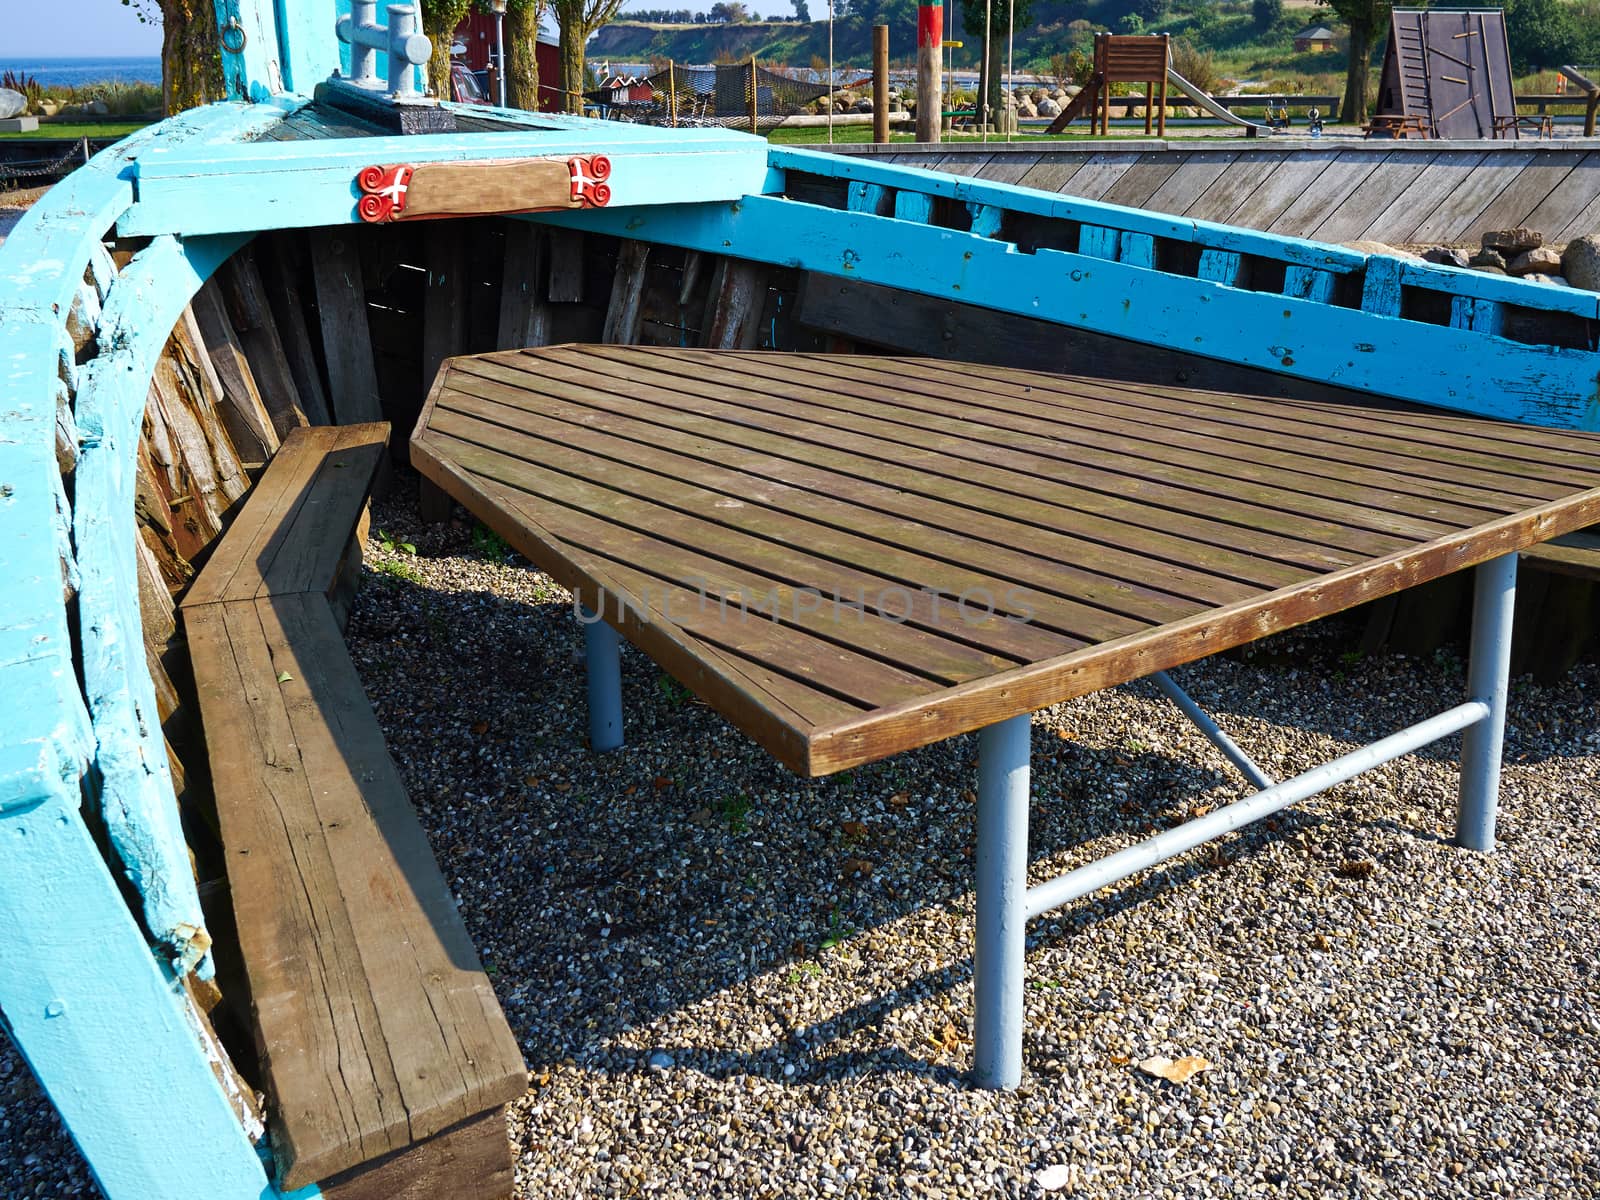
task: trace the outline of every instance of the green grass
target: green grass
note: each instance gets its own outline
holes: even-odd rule
[[[79,138],[87,136],[93,138],[121,138],[144,127],[149,122],[92,122],[70,123],[61,122],[41,123],[37,131],[14,133],[0,133],[0,137],[26,139]]]

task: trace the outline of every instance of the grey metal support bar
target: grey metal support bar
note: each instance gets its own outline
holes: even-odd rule
[[[1517,566],[1517,554],[1511,553],[1477,567],[1468,680],[1468,696],[1488,707],[1488,719],[1468,730],[1463,738],[1456,842],[1464,847],[1483,852],[1493,851],[1501,768],[1509,675]]]
[[[1250,823],[1391,760],[1467,728],[1488,721],[1491,706],[1481,701],[1470,701],[1283,782],[1027,890],[1026,912],[1030,918],[1051,910]]]
[[[1157,686],[1180,710],[1255,787],[1263,789],[1273,787],[1276,781],[1261,769],[1168,674],[1164,671],[1157,671],[1150,676]]]
[[[1031,717],[1025,713],[987,727],[980,732],[976,859],[975,1013],[974,1017],[975,1083],[983,1088],[1010,1089],[1021,1082],[1027,874]]]
[[[623,720],[621,700],[620,657],[620,640],[616,631],[595,613],[584,608],[580,613],[585,639],[589,733],[591,748],[598,752],[614,750],[623,745]]]

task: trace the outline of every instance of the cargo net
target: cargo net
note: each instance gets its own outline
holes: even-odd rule
[[[748,63],[728,65],[677,67],[638,77],[612,77],[584,95],[587,102],[599,107],[602,117],[655,125],[686,127],[718,127],[765,133],[792,116],[826,113],[828,96],[839,89]]]

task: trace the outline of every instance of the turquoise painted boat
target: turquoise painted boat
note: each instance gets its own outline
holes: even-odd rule
[[[93,158],[34,206],[0,249],[0,1010],[108,1195],[120,1200],[204,1195],[214,1200],[291,1194],[282,1156],[204,1018],[203,982],[213,975],[211,924],[198,892],[180,812],[181,766],[163,734],[180,704],[165,660],[173,645],[173,599],[294,427],[389,420],[401,448],[441,361],[455,354],[560,341],[874,353],[885,348],[1283,395],[1327,395],[1330,388],[1554,428],[1600,430],[1600,296],[872,160],[770,146],[764,140],[723,130],[657,128],[405,98],[406,38],[397,9],[385,28],[357,15],[362,38],[383,47],[354,62],[337,38],[334,0],[230,0],[218,7],[229,89],[238,98],[163,121]],[[327,1175],[294,1184],[293,1195],[372,1194],[338,1189]],[[341,1167],[341,1188],[406,1141]]]

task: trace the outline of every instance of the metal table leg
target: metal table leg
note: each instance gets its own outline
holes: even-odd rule
[[[589,736],[592,750],[602,752],[617,749],[623,744],[623,722],[621,701],[620,640],[616,631],[596,614],[585,609],[580,613],[584,628],[586,657]]]
[[[1460,786],[1456,842],[1466,848],[1488,852],[1494,849],[1496,814],[1500,779],[1513,624],[1517,555],[1513,552],[1477,567],[1468,682],[1469,697],[1488,705],[1489,716],[1463,732]]]
[[[1030,715],[1024,714],[984,728],[980,733],[976,865],[975,1020],[975,1081],[980,1088],[1013,1089],[1021,1082],[1029,799]]]

